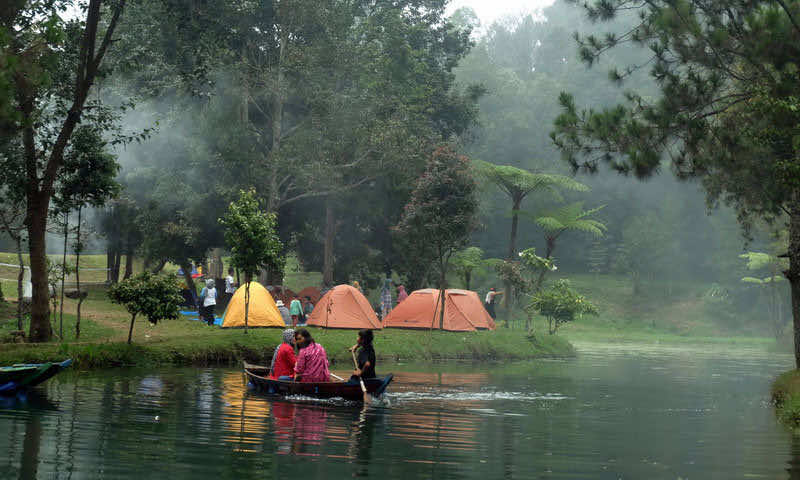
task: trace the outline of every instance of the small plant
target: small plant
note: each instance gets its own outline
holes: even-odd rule
[[[115,303],[123,305],[132,316],[127,343],[130,344],[135,320],[138,315],[144,315],[152,325],[163,319],[174,319],[178,317],[178,308],[183,300],[179,292],[178,284],[174,278],[162,275],[156,275],[146,271],[138,275],[129,278],[111,286],[108,293],[111,300]]]
[[[527,309],[537,311],[549,320],[549,331],[551,335],[556,333],[558,328],[563,324],[569,322],[586,314],[597,315],[598,311],[595,305],[571,288],[568,280],[563,279],[558,281],[551,287],[535,294]]]

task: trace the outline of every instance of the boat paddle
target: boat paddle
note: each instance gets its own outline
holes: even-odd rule
[[[359,380],[362,391],[364,396],[363,400],[365,404],[371,403],[370,395],[368,393],[365,385],[361,376],[359,374]],[[351,351],[355,369],[358,370],[358,365],[355,353],[355,350]]]

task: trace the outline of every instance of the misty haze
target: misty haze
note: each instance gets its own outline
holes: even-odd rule
[[[685,479],[694,478],[800,478],[800,50],[800,0],[629,2],[622,0],[565,1],[386,0],[8,0],[0,9],[0,450],[0,478],[421,478]]]

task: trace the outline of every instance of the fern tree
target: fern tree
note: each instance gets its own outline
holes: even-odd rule
[[[603,206],[587,210],[583,209],[583,202],[577,202],[561,206],[551,211],[536,216],[524,211],[525,216],[529,217],[540,227],[544,230],[546,245],[545,258],[549,260],[553,256],[558,238],[565,233],[572,232],[588,233],[596,237],[603,237],[607,227],[601,222],[591,217],[603,208]],[[542,270],[537,282],[537,287],[541,285],[547,270]]]
[[[478,172],[483,178],[494,185],[508,196],[511,201],[511,212],[512,218],[507,260],[514,261],[517,253],[516,249],[519,214],[521,210],[522,202],[531,194],[538,191],[550,191],[555,193],[559,190],[588,191],[587,186],[569,177],[561,175],[534,172],[507,165],[498,165],[478,160],[475,165]],[[511,285],[506,283],[505,288],[507,293],[504,299],[505,304],[508,308],[510,300],[513,294]]]

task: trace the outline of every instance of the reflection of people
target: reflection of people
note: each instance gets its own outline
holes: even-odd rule
[[[357,343],[349,350],[354,351],[358,350],[357,361],[357,367],[354,371],[352,380],[357,380],[357,377],[361,377],[362,379],[375,378],[376,376],[375,370],[376,358],[373,342],[374,335],[372,330],[367,329],[363,329],[358,332]]]
[[[304,328],[302,328],[295,332],[295,342],[299,350],[295,367],[295,380],[302,382],[328,382],[330,377],[328,361],[326,353],[322,346],[314,341],[309,331]]]
[[[492,287],[487,294],[485,298],[485,306],[487,311],[493,319],[496,319],[495,304],[495,297],[503,294],[503,292],[496,292],[496,288]]]
[[[270,378],[284,380],[291,380],[294,373],[294,369],[296,362],[296,358],[293,347],[294,341],[294,329],[288,329],[283,332],[283,340],[281,344],[277,346],[274,352],[270,369]]]

